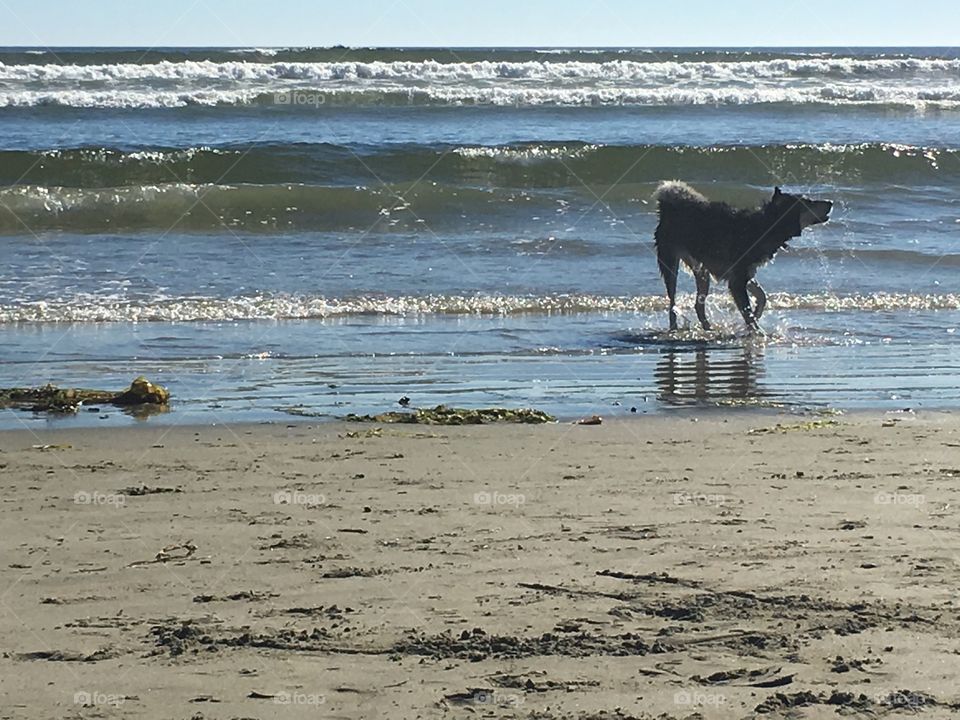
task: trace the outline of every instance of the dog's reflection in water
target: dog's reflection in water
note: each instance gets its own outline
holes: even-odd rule
[[[654,372],[659,401],[672,405],[733,404],[756,402],[768,396],[759,380],[763,376],[762,354],[754,348],[728,349],[716,349],[698,348],[692,351],[680,352],[672,350],[664,353],[658,361]]]

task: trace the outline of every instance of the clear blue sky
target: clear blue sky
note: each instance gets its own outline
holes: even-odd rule
[[[62,46],[83,45],[165,46],[186,45],[275,46],[296,45],[541,46],[792,45],[957,45],[960,41],[960,16],[957,0],[672,0],[387,0],[172,0],[146,2],[138,0],[0,0],[0,45]]]

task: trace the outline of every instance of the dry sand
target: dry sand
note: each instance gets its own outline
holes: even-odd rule
[[[824,418],[733,413],[699,418],[674,416],[582,427],[568,425],[449,427],[315,425],[132,429],[1,433],[0,718],[426,718],[945,717],[960,707],[960,621],[957,614],[960,484],[960,422],[950,414],[861,415]]]

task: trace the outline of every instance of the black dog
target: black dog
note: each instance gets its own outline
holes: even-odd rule
[[[655,196],[658,201],[659,223],[654,234],[660,271],[665,283],[670,305],[670,330],[677,330],[675,300],[678,268],[681,260],[693,272],[697,284],[696,312],[703,329],[710,330],[705,311],[705,300],[709,291],[710,277],[726,281],[737,307],[751,331],[759,331],[758,321],[766,305],[766,294],[754,278],[758,268],[770,260],[792,238],[799,236],[805,227],[826,222],[833,202],[807,199],[801,196],[782,193],[778,186],[770,200],[757,210],[735,209],[725,203],[710,201],[685,183],[673,181],[660,184]],[[756,299],[756,308],[750,306],[748,291]]]

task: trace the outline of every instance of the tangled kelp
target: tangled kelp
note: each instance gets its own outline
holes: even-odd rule
[[[499,422],[529,424],[538,424],[555,422],[555,418],[542,411],[531,409],[488,408],[478,409],[452,408],[441,404],[433,408],[417,408],[410,412],[391,411],[376,415],[359,416],[354,414],[347,415],[343,420],[356,422],[400,423],[434,425],[472,425]]]
[[[61,388],[50,384],[37,388],[0,388],[0,409],[13,408],[36,412],[76,412],[81,405],[109,404],[117,406],[164,405],[169,404],[170,392],[165,388],[150,382],[141,375],[131,383],[130,387],[122,391],[111,391],[69,388]]]

